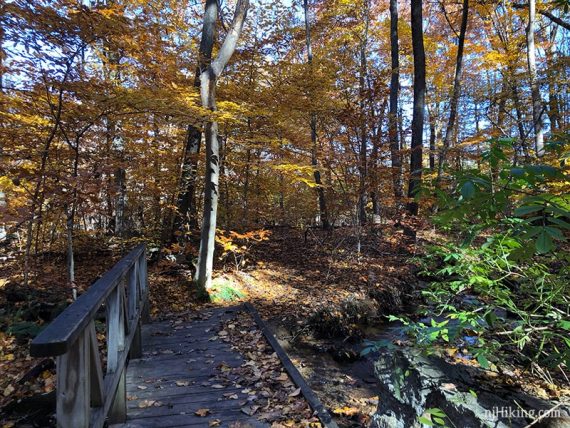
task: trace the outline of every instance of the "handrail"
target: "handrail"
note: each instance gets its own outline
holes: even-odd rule
[[[98,280],[38,335],[31,343],[30,352],[33,357],[56,356],[57,384],[57,425],[63,428],[103,427],[106,422],[113,423],[123,422],[126,418],[126,366],[128,358],[137,358],[142,355],[141,340],[141,322],[148,321],[148,283],[145,244],[136,247]],[[106,338],[105,342],[107,354],[106,372],[103,374],[95,325],[95,316],[104,304],[106,311]]]

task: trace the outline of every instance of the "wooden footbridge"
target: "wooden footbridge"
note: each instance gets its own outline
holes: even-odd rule
[[[191,323],[173,325],[172,321],[150,322],[148,302],[148,281],[145,246],[140,244],[97,281],[34,339],[31,345],[31,355],[38,357],[55,357],[57,374],[56,408],[57,426],[65,428],[112,427],[259,427],[268,425],[241,411],[241,398],[247,398],[240,388],[231,384],[223,388],[212,388],[211,381],[216,375],[215,370],[222,362],[228,367],[238,367],[244,363],[243,357],[226,342],[209,340],[222,323],[233,317],[239,307],[214,309],[197,315]],[[303,379],[251,304],[246,304],[257,324],[279,357],[285,369],[325,427],[337,427],[329,414]],[[229,392],[233,397],[238,399],[227,399]]]

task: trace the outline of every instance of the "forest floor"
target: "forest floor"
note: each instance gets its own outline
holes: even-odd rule
[[[417,290],[421,283],[410,258],[421,253],[422,245],[436,238],[430,228],[414,224],[419,233],[416,240],[406,233],[406,227],[383,225],[372,229],[338,228],[331,233],[313,229],[306,231],[289,228],[275,228],[263,239],[237,239],[232,251],[218,258],[214,286],[214,302],[200,303],[191,287],[192,271],[189,265],[168,257],[149,265],[152,316],[156,319],[168,319],[212,306],[235,305],[237,300],[250,301],[270,324],[280,342],[321,400],[337,417],[342,426],[365,426],[377,406],[378,396],[371,360],[358,356],[365,338],[379,338],[387,331],[386,315],[396,313],[411,313],[418,302]],[[21,259],[6,257],[0,276],[0,369],[3,375],[0,381],[0,426],[15,426],[10,413],[21,412],[27,397],[50,393],[55,387],[54,364],[52,360],[38,360],[29,356],[29,342],[39,329],[71,302],[71,291],[65,281],[65,258],[63,253],[43,254],[34,263],[34,273],[28,287],[21,286]],[[122,248],[85,245],[76,257],[77,285],[80,293],[119,258]],[[542,398],[554,398],[570,394],[567,388],[548,384],[521,372],[525,380],[517,385]],[[405,339],[392,338],[397,345],[404,345]],[[499,382],[503,381],[494,376],[484,381]],[[46,406],[54,405],[46,398]]]

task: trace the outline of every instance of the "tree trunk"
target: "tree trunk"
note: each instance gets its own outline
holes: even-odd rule
[[[177,214],[175,218],[174,229],[173,233],[177,231],[183,234],[186,229],[192,229],[197,228],[195,188],[196,184],[198,160],[198,156],[200,149],[202,135],[200,129],[192,125],[188,125],[187,134],[184,152],[180,182],[180,191],[177,203]]]
[[[544,152],[544,135],[542,113],[542,102],[539,85],[537,80],[536,59],[535,34],[536,8],[536,0],[529,0],[529,11],[527,31],[527,56],[531,90],[532,103],[533,125],[535,140],[535,150],[538,157],[542,156]]]
[[[243,190],[243,221],[246,225],[249,224],[248,218],[249,216],[249,199],[248,201],[249,193],[250,176],[251,164],[251,150],[249,147],[246,152],[246,166],[244,183]]]
[[[463,0],[463,5],[461,27],[458,42],[458,49],[456,59],[455,75],[454,80],[449,108],[450,112],[442,148],[439,155],[438,164],[438,171],[436,181],[437,186],[442,178],[444,165],[446,161],[447,154],[456,131],[457,110],[461,92],[461,79],[463,64],[463,56],[465,36],[468,22],[469,6],[469,0]]]
[[[317,128],[317,118],[315,113],[311,112],[311,118],[310,122],[312,150],[311,161],[314,171],[314,177],[316,185],[318,200],[321,225],[323,229],[328,229],[330,227],[324,189],[322,183],[320,170],[318,168],[318,163]],[[307,61],[310,66],[312,66],[313,57],[311,41],[310,24],[308,13],[308,0],[303,0],[306,37]]]
[[[366,97],[366,88],[367,66],[366,53],[368,38],[369,16],[369,0],[364,0],[365,9],[364,12],[364,32],[360,48],[359,92],[360,114],[360,127],[359,170],[359,201],[358,214],[360,226],[367,224],[367,217],[366,208],[368,200],[367,184],[368,168],[367,151],[368,139],[366,121]]]
[[[414,62],[414,80],[413,82],[414,88],[412,133],[410,163],[410,176],[408,194],[408,198],[416,198],[421,185],[422,174],[423,134],[426,84],[425,79],[425,55],[423,35],[422,0],[412,0],[411,5],[411,16],[412,42]],[[412,200],[408,205],[408,211],[413,215],[418,215],[418,204],[416,200]]]
[[[117,194],[115,204],[115,235],[123,237],[125,230],[124,219],[126,199],[126,169],[120,167],[115,170],[115,187],[117,190]],[[120,157],[123,158],[123,149],[120,149]]]
[[[192,229],[198,227],[195,192],[197,175],[198,155],[200,150],[202,135],[200,128],[190,123],[187,130],[187,136],[185,144],[183,161],[181,170],[180,185],[180,191],[177,204],[177,213],[174,224],[173,232],[177,231],[182,232],[186,229]],[[218,18],[218,9],[219,5],[218,0],[208,0],[206,1],[202,32],[198,56],[198,60],[194,82],[194,87],[199,89],[201,85],[200,76],[210,64],[212,59],[212,53],[215,40],[215,36],[216,22]]]
[[[211,287],[217,216],[217,210],[219,191],[219,167],[220,155],[218,137],[218,123],[212,118],[208,118],[204,126],[206,159],[206,168],[204,186],[204,202],[203,223],[201,233],[200,247],[195,280],[200,294],[206,295]],[[216,57],[200,75],[200,89],[202,106],[213,112],[216,110],[216,84],[218,79],[234,52],[245,21],[250,0],[238,0],[232,25]],[[212,20],[207,22],[210,27],[215,25],[216,20]],[[203,28],[209,33],[213,34],[213,28]],[[211,1],[206,4],[206,16]],[[206,17],[203,23],[206,27]],[[217,6],[215,9],[217,18]]]
[[[384,100],[380,112],[377,129],[373,141],[373,145],[371,155],[371,186],[370,197],[372,201],[373,219],[373,224],[379,224],[381,221],[381,208],[379,196],[379,153],[382,136],[382,130],[387,104],[387,100]]]
[[[438,138],[438,129],[436,122],[437,120],[435,112],[431,109],[429,111],[429,124],[430,128],[429,145],[429,167],[432,172],[435,170],[435,165],[436,161],[435,157],[436,151],[436,142]]]
[[[395,196],[397,206],[400,207],[403,194],[402,162],[398,134],[398,109],[399,87],[399,49],[398,26],[398,0],[390,0],[390,35],[391,57],[391,74],[389,104],[389,139],[391,159],[394,197]]]
[[[561,127],[560,104],[560,100],[557,88],[557,78],[559,73],[556,67],[556,63],[555,59],[556,53],[556,39],[558,32],[558,27],[554,26],[551,30],[550,37],[550,48],[545,49],[547,68],[549,100],[548,104],[549,106],[548,111],[551,133],[554,134],[558,132]]]

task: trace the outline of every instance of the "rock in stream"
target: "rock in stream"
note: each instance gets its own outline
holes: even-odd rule
[[[379,405],[371,426],[377,428],[417,428],[425,426],[418,419],[429,409],[441,409],[446,415],[446,426],[466,428],[492,427],[497,428],[514,428],[525,427],[543,411],[550,409],[557,404],[522,393],[499,388],[491,391],[481,388],[470,372],[474,368],[455,364],[450,364],[435,356],[425,357],[416,350],[399,350],[394,352],[382,354],[375,363],[375,374],[380,383]],[[541,427],[555,428],[570,427],[570,407],[560,406],[552,417],[545,418],[532,427],[536,428]],[[535,417],[526,418],[523,410],[528,412]]]

